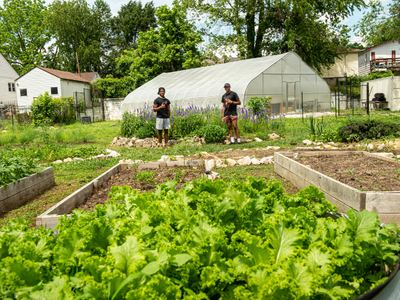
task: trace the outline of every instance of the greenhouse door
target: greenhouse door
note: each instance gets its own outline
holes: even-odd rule
[[[286,98],[285,100],[283,112],[286,113],[292,113],[299,112],[300,110],[300,102],[298,98],[296,97],[297,93],[296,88],[297,87],[299,86],[298,82],[286,82]]]

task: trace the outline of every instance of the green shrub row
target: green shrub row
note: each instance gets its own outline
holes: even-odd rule
[[[380,121],[376,120],[368,120],[366,121],[358,121],[352,122],[346,125],[339,128],[338,133],[339,138],[344,142],[349,142],[360,141],[366,139],[379,139],[383,137],[392,136],[400,136],[400,124],[393,123]]]
[[[92,84],[95,94],[97,94],[102,98],[122,98],[126,97],[129,93],[133,91],[134,87],[134,81],[132,77],[128,76],[121,78],[115,78],[111,75],[107,75],[107,77],[98,79]]]
[[[204,137],[207,143],[215,143],[222,142],[227,134],[228,133],[226,128],[217,125],[207,124],[206,119],[201,115],[192,114],[192,115],[181,117],[175,117],[171,122],[171,128],[169,131],[169,135],[170,139],[178,139],[190,136],[195,136]],[[157,133],[155,127],[156,118],[148,118],[146,119],[138,117],[126,112],[123,115],[123,119],[121,125],[121,135],[125,137],[137,137],[143,139],[143,138],[156,137]]]
[[[24,146],[20,148],[16,147],[7,146],[3,148],[0,148],[0,155],[2,158],[9,159],[13,157],[18,157],[26,159],[32,158],[37,160],[41,162],[51,162],[57,160],[62,160],[66,158],[87,158],[101,154],[106,154],[106,150],[93,146],[83,146],[73,147],[65,145],[43,144],[45,145],[36,145]]]

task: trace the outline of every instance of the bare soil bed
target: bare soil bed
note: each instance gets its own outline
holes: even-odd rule
[[[170,168],[148,169],[140,169],[128,168],[113,176],[107,182],[103,183],[100,189],[96,191],[81,205],[78,208],[89,211],[93,211],[94,207],[99,204],[103,204],[110,199],[108,195],[112,187],[116,185],[123,186],[127,185],[142,192],[147,192],[154,191],[156,185],[164,183],[166,179],[171,180],[175,180],[179,182],[176,188],[178,190],[183,187],[184,183],[194,180],[205,174],[205,166],[190,167],[188,166],[183,167],[175,166]],[[154,173],[154,175],[148,174],[150,173]]]
[[[188,159],[192,160],[201,159],[214,159],[218,158],[223,160],[228,158],[237,160],[242,158],[246,156],[248,156],[252,158],[254,157],[258,159],[260,159],[264,157],[273,156],[275,151],[277,150],[266,150],[256,149],[252,148],[254,149],[249,149],[245,150],[235,149],[227,151],[211,153],[207,153],[206,155],[202,156],[196,155],[192,156],[188,156]]]
[[[365,156],[361,154],[337,155],[322,155],[311,157],[301,157],[301,153],[297,161],[305,165],[309,166],[313,169],[338,181],[362,191],[400,191],[400,164],[396,162],[390,162],[376,158]]]

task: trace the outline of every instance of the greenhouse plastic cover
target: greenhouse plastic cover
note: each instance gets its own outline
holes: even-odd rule
[[[165,97],[170,100],[173,106],[186,107],[190,105],[206,107],[208,105],[221,105],[221,99],[225,91],[223,87],[225,83],[230,83],[232,91],[236,92],[244,105],[251,95],[260,97],[274,95],[272,103],[283,101],[285,89],[282,82],[289,81],[304,82],[303,86],[307,86],[312,95],[310,99],[314,100],[318,94],[323,96],[325,101],[329,104],[330,98],[329,88],[325,81],[296,54],[292,51],[284,54],[243,60],[210,66],[191,69],[161,74],[130,93],[124,100],[121,107],[121,111],[133,111],[144,106],[153,104],[154,100],[158,97],[157,92],[159,87],[164,87],[166,91]],[[296,98],[300,98],[300,89],[297,87]],[[319,89],[316,83],[319,79]],[[264,85],[267,93],[264,92]]]

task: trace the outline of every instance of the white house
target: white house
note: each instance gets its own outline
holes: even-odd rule
[[[32,101],[40,95],[47,92],[54,97],[73,97],[75,92],[85,92],[85,89],[90,90],[90,81],[73,73],[40,67],[35,67],[24,75],[15,80],[17,95],[18,106],[27,108],[31,105]]]
[[[358,57],[358,61],[359,75],[364,76],[374,71],[382,71],[391,70],[397,72],[400,68],[400,45],[398,41],[390,40],[381,44],[367,49],[359,53]]]
[[[3,104],[8,103],[16,102],[17,100],[16,90],[14,81],[19,77],[18,73],[14,69],[4,57],[0,52],[0,102],[3,102]]]

